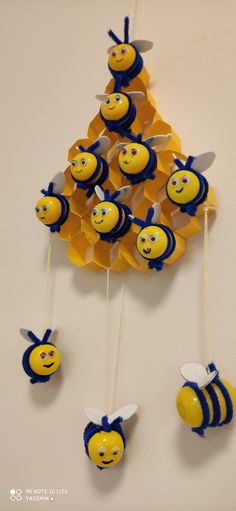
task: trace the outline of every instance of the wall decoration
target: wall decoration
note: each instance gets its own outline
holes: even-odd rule
[[[172,245],[165,258],[165,265],[175,264],[185,253],[187,239],[198,234],[201,230],[200,218],[203,214],[204,203],[207,198],[216,208],[215,192],[201,173],[213,163],[215,153],[206,153],[197,157],[187,157],[182,153],[180,139],[170,125],[163,120],[149,91],[149,75],[144,65],[142,54],[152,49],[152,42],[144,40],[131,40],[129,33],[129,20],[127,16],[124,21],[124,35],[120,38],[111,30],[107,33],[114,43],[108,50],[108,65],[112,78],[105,89],[105,93],[96,96],[101,102],[101,108],[89,125],[86,137],[77,139],[69,150],[68,159],[69,165],[64,172],[64,186],[59,188],[54,178],[50,183],[48,189],[43,191],[44,197],[36,205],[36,216],[62,239],[68,242],[68,257],[73,264],[94,271],[100,271],[108,268],[117,272],[125,272],[131,268],[141,271],[148,271],[152,264],[149,257],[143,257],[143,253],[139,251],[136,243],[138,228],[135,222],[131,223],[126,213],[128,212],[135,218],[145,218],[153,203],[161,203],[161,222],[177,245],[174,251]],[[130,191],[123,202],[118,214],[125,211],[125,220],[119,217],[122,228],[114,226],[115,232],[105,231],[105,216],[99,227],[95,220],[96,215],[100,211],[98,187],[102,188],[106,197],[115,197],[118,191],[131,185]]]

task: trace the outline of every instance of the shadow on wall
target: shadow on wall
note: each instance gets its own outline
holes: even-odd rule
[[[207,429],[205,438],[203,438],[192,432],[190,427],[184,424],[180,424],[180,426],[176,431],[176,435],[174,442],[176,446],[177,454],[186,465],[192,468],[195,467],[205,466],[208,461],[211,462],[213,458],[217,458],[231,441],[232,433],[233,435],[234,423],[226,426]]]

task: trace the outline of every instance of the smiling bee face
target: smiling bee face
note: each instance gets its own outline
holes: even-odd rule
[[[107,201],[103,201],[94,208],[91,214],[91,222],[93,227],[97,232],[102,233],[109,233],[116,225],[119,219],[119,211],[117,206],[111,202]]]
[[[110,50],[108,64],[112,70],[117,71],[125,71],[129,69],[133,64],[135,60],[136,56],[136,54],[135,50],[132,45],[126,44],[119,44],[115,46]]]
[[[77,180],[81,181],[85,181],[90,178],[91,178],[95,171],[96,171],[98,163],[96,156],[94,154],[87,152],[83,152],[78,154],[73,158],[71,165],[71,173],[73,177]]]
[[[121,170],[128,174],[138,174],[143,171],[148,163],[150,156],[148,149],[144,145],[137,143],[129,143],[120,151],[119,155],[118,160]]]
[[[199,179],[196,174],[190,171],[184,169],[174,172],[167,182],[167,193],[169,197],[173,201],[178,204],[186,204],[194,200],[197,196],[200,190],[200,183]]]
[[[153,225],[144,228],[139,232],[136,243],[138,251],[142,256],[148,259],[155,259],[163,255],[167,248],[168,244],[168,239],[166,234],[164,230],[160,227]]]
[[[61,215],[62,209],[61,203],[57,197],[53,197],[47,196],[46,197],[42,197],[37,203],[35,209],[36,215],[39,220],[44,224],[48,225],[56,223],[59,219]]]
[[[116,465],[121,459],[123,455],[124,451],[124,444],[121,436],[118,432],[114,431],[109,432],[101,431],[94,434],[91,438],[88,443],[88,448],[89,456],[94,463],[98,466],[103,468],[107,468],[111,466]]]
[[[106,120],[111,120],[116,121],[120,120],[123,116],[125,116],[129,109],[129,101],[126,95],[125,95],[121,93],[111,93],[110,95],[106,96],[101,105],[101,112],[103,116]]]
[[[61,356],[59,351],[54,345],[48,344],[41,344],[33,349],[30,354],[29,359],[29,364],[31,368],[35,373],[39,375],[46,376],[53,374],[59,367],[61,362]]]

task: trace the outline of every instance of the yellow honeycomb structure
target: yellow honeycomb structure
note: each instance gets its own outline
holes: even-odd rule
[[[137,115],[131,127],[132,132],[135,136],[140,132],[145,132],[145,137],[163,134],[171,134],[166,150],[158,153],[158,167],[155,172],[155,179],[146,181],[132,186],[132,193],[126,203],[131,209],[135,217],[146,218],[147,211],[155,201],[161,203],[161,222],[170,227],[174,232],[177,242],[175,252],[165,261],[165,265],[171,265],[177,262],[185,253],[187,239],[201,232],[201,224],[198,218],[203,215],[203,204],[198,208],[196,216],[193,217],[179,213],[179,208],[168,200],[165,190],[165,184],[171,172],[173,161],[173,153],[184,161],[188,158],[181,152],[181,143],[178,136],[169,124],[164,121],[157,110],[155,102],[148,89],[149,77],[148,71],[144,67],[140,74],[128,86],[122,89],[126,91],[141,91],[145,94],[146,100],[137,110]],[[128,233],[115,243],[111,244],[100,240],[99,236],[93,229],[90,222],[90,215],[93,208],[99,201],[95,193],[88,199],[85,191],[77,188],[71,176],[70,165],[65,170],[65,183],[64,194],[70,202],[70,213],[66,222],[62,225],[59,237],[68,242],[68,258],[74,265],[94,271],[100,271],[107,268],[119,272],[127,271],[130,267],[140,271],[148,271],[148,261],[144,260],[138,253],[135,242],[139,228],[132,223],[131,227]],[[131,183],[120,173],[117,158],[117,151],[112,150],[113,146],[119,142],[128,140],[108,131],[98,113],[90,123],[87,134],[87,138],[76,140],[69,150],[68,157],[69,164],[78,152],[77,146],[81,144],[86,148],[102,135],[108,136],[111,142],[111,146],[108,152],[103,155],[109,165],[109,177],[102,187],[112,192]],[[209,186],[208,200],[213,208],[216,208],[216,200],[214,190]],[[112,78],[106,88],[106,93],[113,91],[114,82]]]

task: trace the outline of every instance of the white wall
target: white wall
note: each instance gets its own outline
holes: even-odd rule
[[[105,336],[105,273],[95,274],[74,268],[66,258],[66,243],[54,239],[51,324],[59,329],[58,343],[63,353],[63,370],[49,384],[31,386],[21,367],[21,360],[26,344],[17,331],[22,326],[41,332],[43,281],[48,232],[34,218],[34,204],[41,188],[55,172],[65,168],[68,148],[79,137],[85,135],[88,124],[99,108],[94,95],[102,91],[109,78],[106,50],[109,43],[105,30],[110,27],[121,31],[123,16],[132,12],[132,1],[52,0],[1,0],[1,161],[2,240],[1,263],[2,318],[1,369],[1,510],[47,509],[93,511],[109,510],[152,511],[218,511],[235,509],[236,434],[234,426],[209,432],[205,440],[198,438],[180,421],[175,408],[175,396],[181,384],[178,369],[184,361],[201,359],[203,343],[202,300],[202,236],[189,241],[187,254],[178,264],[161,273],[140,274],[133,271],[128,273],[119,366],[117,406],[137,401],[140,407],[137,421],[133,421],[124,462],[112,470],[100,472],[90,463],[83,450],[82,434],[86,421],[82,410],[88,405],[103,407]],[[164,1],[147,0],[136,3],[135,36],[153,39],[154,50],[145,55],[145,62],[152,76],[152,93],[165,120],[171,123],[182,138],[184,152],[194,154],[213,149],[217,154],[216,164],[207,174],[217,192],[220,210],[210,229],[210,343],[212,356],[226,378],[236,385],[236,354],[234,321],[236,305],[235,280],[236,245],[234,228],[235,212],[235,142],[233,136],[235,123],[235,4],[232,0]],[[68,489],[68,496],[57,496],[54,503],[9,502],[9,488]],[[111,274],[112,317],[117,323],[121,284],[121,275]]]

